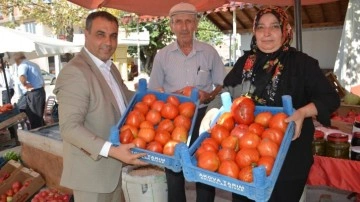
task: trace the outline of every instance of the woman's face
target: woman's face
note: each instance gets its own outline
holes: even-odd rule
[[[269,13],[267,13],[262,16],[259,20],[258,24],[255,29],[255,35],[257,46],[262,52],[267,53],[272,53],[278,50],[282,45],[282,32],[280,24],[278,20],[273,14]]]

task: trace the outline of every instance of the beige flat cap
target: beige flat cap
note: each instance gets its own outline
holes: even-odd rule
[[[197,10],[196,10],[195,6],[189,3],[186,3],[182,2],[180,3],[175,5],[170,9],[169,16],[171,17],[177,14],[197,14]]]

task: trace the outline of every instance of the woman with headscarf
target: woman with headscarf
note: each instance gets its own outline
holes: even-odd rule
[[[295,109],[294,113],[285,120],[288,122],[295,121],[295,133],[283,165],[269,201],[280,202],[298,202],[301,197],[313,160],[311,145],[313,140],[314,128],[312,117],[316,117],[319,122],[326,126],[330,126],[330,116],[338,107],[340,103],[340,99],[337,93],[320,69],[318,61],[304,53],[301,52],[290,46],[292,38],[292,32],[286,12],[278,7],[267,7],[260,10],[255,17],[253,27],[253,36],[251,44],[251,50],[245,52],[243,56],[238,59],[233,68],[229,73],[224,80],[224,84],[223,91],[230,93],[233,99],[244,95],[250,96],[257,105],[276,106],[282,106],[282,101],[281,97],[284,95],[290,95]],[[201,128],[209,127],[207,120],[221,105],[221,99],[219,96],[209,104],[207,114],[203,120]],[[245,197],[233,194],[233,201],[252,201]]]

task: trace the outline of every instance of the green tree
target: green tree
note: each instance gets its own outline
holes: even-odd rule
[[[6,26],[12,27],[19,26],[15,23],[21,23],[27,20],[34,20],[47,26],[53,30],[53,34],[59,35],[61,34],[65,35],[68,41],[73,41],[73,36],[74,26],[78,26],[83,27],[85,18],[90,11],[65,0],[58,0],[48,1],[52,3],[46,3],[46,1],[40,0],[35,1],[33,0],[0,0],[0,11],[5,15],[13,15],[17,8],[22,14],[19,22],[11,21]]]
[[[169,18],[159,20],[150,22],[143,22],[139,23],[139,31],[148,30],[150,34],[150,44],[146,46],[140,46],[140,60],[145,72],[150,74],[154,58],[158,50],[164,47],[168,44],[174,40],[174,36],[171,31],[169,25]],[[204,16],[200,20],[196,37],[200,40],[208,43],[212,45],[220,45],[221,41],[223,35],[221,31],[214,25],[208,20]],[[136,31],[136,21],[133,21],[126,25],[124,25],[126,29],[132,31]],[[133,47],[129,47],[128,52],[131,56],[137,56],[137,47],[131,46]]]

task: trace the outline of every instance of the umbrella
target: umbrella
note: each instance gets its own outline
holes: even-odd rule
[[[157,0],[153,1],[145,0],[67,0],[69,1],[86,8],[90,9],[94,9],[102,7],[106,7],[113,8],[133,13],[140,15],[163,16],[167,16],[169,11],[172,6],[178,3],[183,2],[191,3],[196,7],[199,12],[203,12],[215,9],[227,3],[232,2],[240,2],[257,4],[276,5],[282,6],[293,5],[295,1],[300,1],[298,0],[232,0],[169,0]],[[339,0],[302,0],[302,5],[318,4],[323,3],[334,2]]]
[[[133,13],[135,13],[140,16],[146,15],[155,16],[167,16],[169,11],[172,6],[178,3],[183,2],[191,3],[196,7],[199,12],[204,12],[208,11],[213,10],[225,4],[233,2],[239,2],[257,4],[272,5],[285,6],[294,5],[294,11],[296,31],[296,43],[298,50],[302,51],[301,18],[301,5],[306,5],[326,3],[337,1],[340,0],[158,0],[154,1],[144,0],[67,0],[76,4],[89,9],[94,9],[104,7],[114,8],[117,9]]]
[[[3,59],[6,58],[11,59],[11,55],[15,52],[24,52],[27,59],[31,59],[56,55],[67,53],[79,52],[82,46],[73,44],[73,43],[57,39],[20,31],[0,26],[0,57],[1,67],[3,70],[5,72],[5,65]],[[9,99],[9,90],[7,82],[6,74],[4,73],[4,78],[8,95]],[[7,101],[10,102],[10,100]]]

